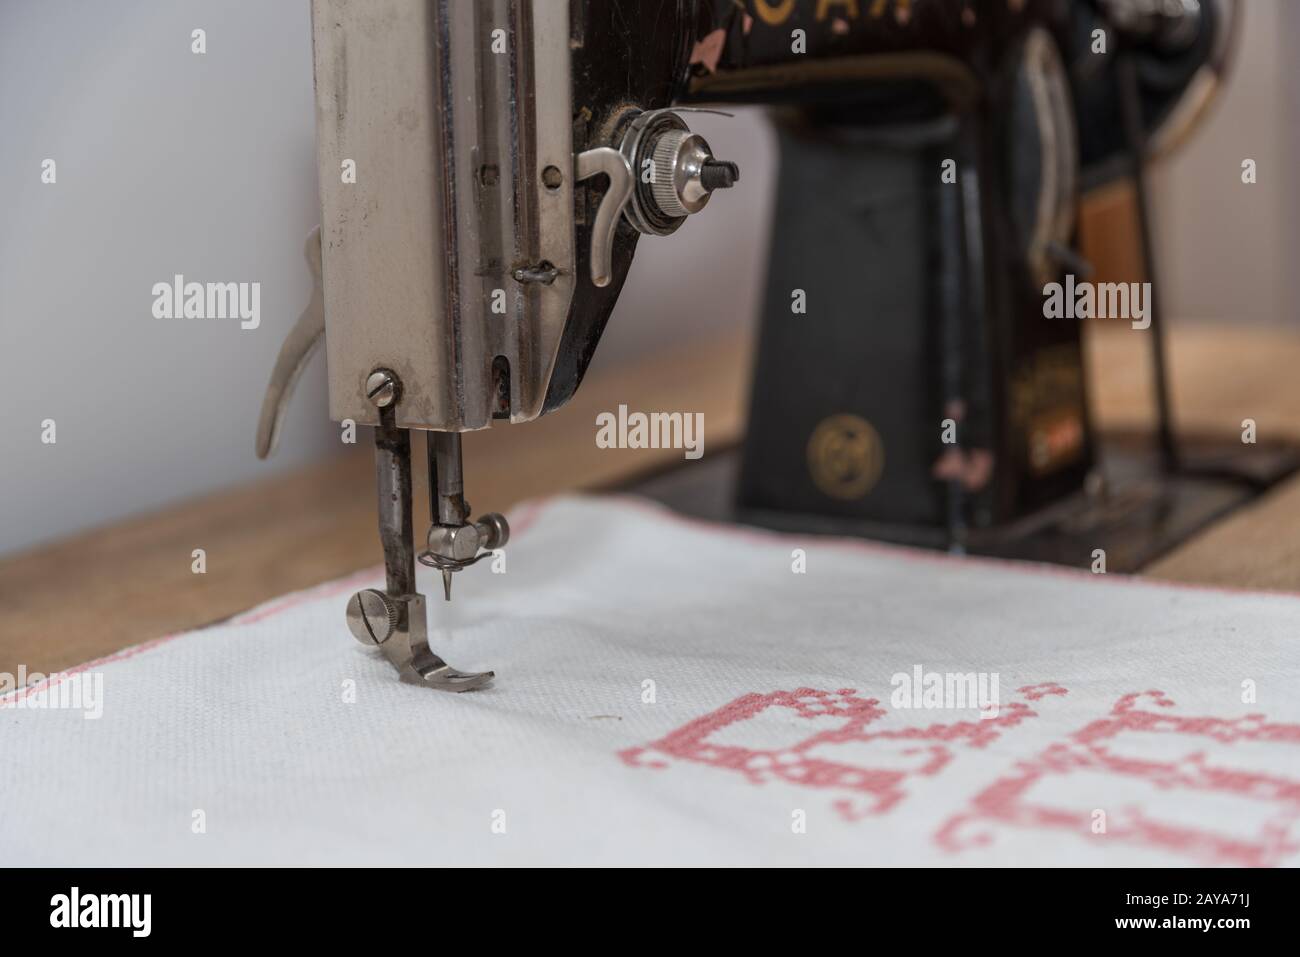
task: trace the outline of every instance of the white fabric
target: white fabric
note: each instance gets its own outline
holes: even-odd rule
[[[436,627],[433,645],[460,669],[496,669],[493,688],[459,696],[400,684],[385,661],[347,636],[342,608],[352,589],[380,582],[377,571],[279,600],[219,626],[154,643],[87,667],[103,677],[103,717],[88,721],[79,710],[20,708],[11,693],[0,710],[0,859],[7,864],[805,864],[1294,864],[1300,861],[1300,598],[1204,591],[1061,570],[968,560],[854,542],[794,538],[687,522],[635,500],[569,498],[518,510],[504,575],[483,565],[457,577],[455,601],[444,604],[432,575],[422,581]],[[999,674],[1000,717],[982,721],[975,710],[894,708],[892,675],[922,671]]]

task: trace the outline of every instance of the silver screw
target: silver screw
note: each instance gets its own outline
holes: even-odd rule
[[[387,407],[393,403],[397,394],[397,379],[393,373],[384,369],[380,369],[371,373],[366,380],[366,395],[379,408]]]
[[[370,646],[381,644],[391,636],[397,623],[398,609],[385,593],[374,589],[366,589],[356,592],[349,600],[346,610],[347,625],[354,637],[363,644]]]

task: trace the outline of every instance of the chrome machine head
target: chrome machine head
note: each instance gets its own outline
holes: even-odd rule
[[[348,625],[359,640],[382,649],[406,679],[452,690],[478,688],[493,675],[457,673],[427,648],[424,600],[415,587],[415,560],[440,570],[448,600],[453,575],[506,544],[510,529],[495,512],[473,520],[464,497],[460,434],[502,421],[525,423],[563,405],[578,387],[622,284],[639,234],[667,235],[738,177],[736,165],[719,161],[679,115],[666,109],[686,79],[693,3],[676,0],[639,13],[632,6],[520,0],[313,0],[313,24],[321,225],[307,249],[320,288],[282,349],[264,405],[257,451],[270,454],[293,383],[322,336],[327,346],[330,418],[375,426],[381,531],[387,571],[387,589],[358,592],[347,606]],[[420,554],[412,546],[410,439],[411,429],[428,431],[432,523]],[[644,44],[630,51],[612,19],[644,34]]]

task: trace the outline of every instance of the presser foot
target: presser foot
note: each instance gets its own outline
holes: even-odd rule
[[[419,684],[439,690],[448,691],[456,693],[477,690],[489,684],[495,676],[494,672],[468,673],[462,672],[445,663],[440,657],[431,654],[429,662],[418,669],[412,668],[400,672],[400,680],[407,683]]]
[[[390,370],[379,368],[367,378],[366,388],[380,412],[380,425],[375,431],[379,527],[385,566],[385,589],[364,589],[351,596],[346,609],[347,626],[355,638],[365,645],[379,648],[398,671],[403,681],[441,690],[460,692],[482,688],[495,677],[493,672],[467,673],[452,667],[428,647],[426,598],[416,591],[412,509],[411,445],[409,432],[396,426],[394,408],[403,393],[399,378]],[[431,433],[428,444],[430,473],[431,511],[436,520],[427,540],[430,548],[419,560],[443,571],[445,596],[450,599],[450,574],[472,565],[506,543],[510,533],[505,518],[489,513],[471,524],[469,506],[464,502],[460,437],[458,433]]]
[[[365,589],[354,594],[348,602],[346,616],[348,628],[357,640],[368,647],[378,647],[397,670],[403,682],[454,692],[470,691],[484,687],[495,677],[494,672],[467,673],[454,668],[428,648],[425,597],[419,594],[395,597],[377,589]]]

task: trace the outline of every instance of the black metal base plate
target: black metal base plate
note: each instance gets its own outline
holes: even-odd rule
[[[1090,568],[1097,548],[1105,550],[1107,572],[1134,572],[1256,498],[1300,468],[1300,448],[1280,445],[1245,445],[1218,440],[1186,439],[1180,443],[1180,465],[1174,472],[1165,472],[1150,441],[1139,436],[1113,435],[1102,440],[1100,480],[1089,493],[1078,493],[1014,524],[968,531],[965,552]],[[636,481],[621,489],[652,498],[688,516],[807,534],[863,537],[903,544],[949,550],[951,545],[943,528],[852,521],[809,514],[736,510],[734,491],[740,463],[739,449],[728,449]]]

